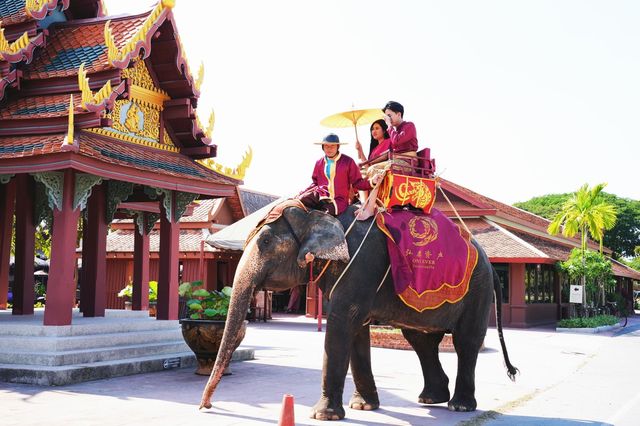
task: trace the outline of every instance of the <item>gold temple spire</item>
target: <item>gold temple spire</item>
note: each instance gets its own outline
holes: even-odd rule
[[[68,145],[72,145],[74,141],[74,110],[73,93],[70,96],[69,110],[68,125],[67,134],[65,137],[63,144]]]

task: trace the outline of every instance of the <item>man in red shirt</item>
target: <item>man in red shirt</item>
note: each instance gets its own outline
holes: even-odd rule
[[[384,118],[387,125],[393,151],[397,153],[402,153],[414,156],[418,149],[418,143],[416,129],[414,123],[403,120],[404,112],[404,108],[400,103],[393,101],[389,101],[382,110],[384,113]]]
[[[351,186],[357,190],[367,191],[372,189],[372,185],[378,182],[370,182],[362,178],[360,170],[352,158],[339,152],[339,146],[343,144],[335,134],[328,134],[323,141],[315,144],[321,144],[325,155],[316,162],[312,176],[313,183],[296,197],[302,201],[305,206],[325,211],[330,214],[336,216],[343,212],[350,205],[350,192]],[[375,180],[380,180],[376,176]]]

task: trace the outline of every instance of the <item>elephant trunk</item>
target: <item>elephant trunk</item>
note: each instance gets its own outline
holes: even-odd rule
[[[235,349],[235,344],[236,336],[240,331],[247,314],[253,291],[256,285],[258,278],[255,273],[255,267],[258,263],[255,253],[255,245],[253,245],[254,250],[245,251],[240,260],[236,274],[233,281],[231,300],[221,343],[213,369],[203,392],[199,409],[211,407],[211,398],[216,388],[219,383],[224,371],[228,366]]]

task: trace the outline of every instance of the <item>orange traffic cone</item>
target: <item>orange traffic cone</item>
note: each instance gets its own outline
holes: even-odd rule
[[[283,396],[282,407],[279,421],[278,426],[295,426],[294,409],[294,397],[288,393]]]

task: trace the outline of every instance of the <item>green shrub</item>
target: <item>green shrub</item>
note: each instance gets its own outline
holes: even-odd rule
[[[190,320],[191,319],[225,320],[228,312],[232,289],[227,285],[220,291],[209,291],[201,287],[202,281],[182,283],[179,287],[179,296],[187,299],[186,303]]]
[[[558,321],[557,326],[560,328],[593,328],[603,326],[614,325],[619,322],[619,318],[615,316],[609,315],[599,315],[594,317],[582,318],[575,318],[565,319]]]
[[[149,281],[149,302],[157,302],[157,288],[158,284],[157,281]],[[128,283],[125,287],[121,289],[117,296],[121,298],[126,298],[130,300],[132,297],[133,290],[132,283]]]

